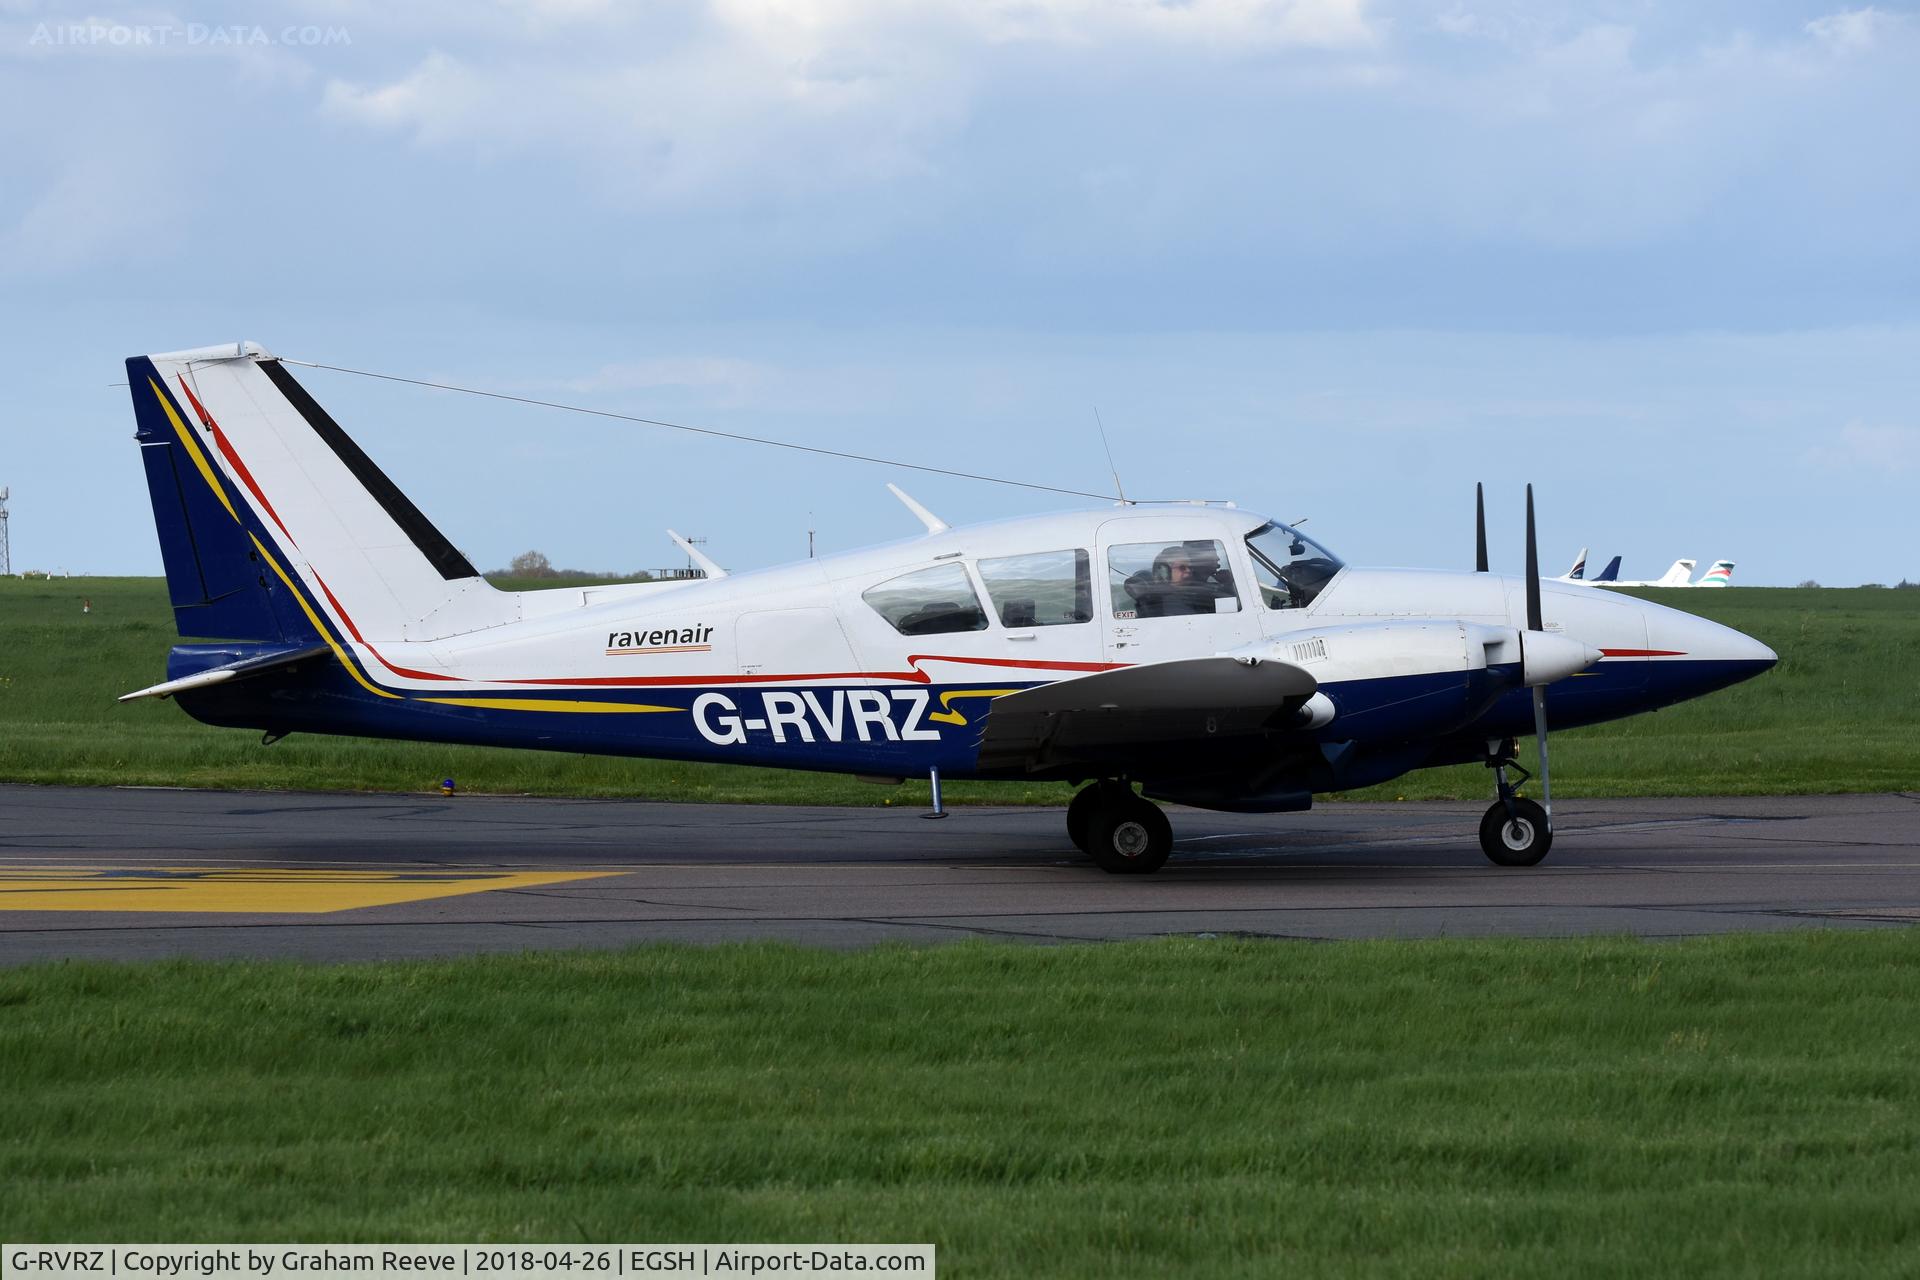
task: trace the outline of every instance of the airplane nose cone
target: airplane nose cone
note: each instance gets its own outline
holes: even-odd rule
[[[1649,646],[1654,656],[1649,670],[1652,683],[1675,697],[1691,697],[1735,684],[1763,673],[1777,663],[1779,657],[1769,646],[1733,628],[1673,609],[1653,605],[1646,618]]]

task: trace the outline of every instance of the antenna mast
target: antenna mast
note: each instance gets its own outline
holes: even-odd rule
[[[5,505],[10,493],[10,488],[0,488],[0,576],[11,576],[10,548],[8,526],[9,516]]]
[[[1116,493],[1122,505],[1132,505],[1126,497],[1111,451],[1100,415],[1096,404],[1094,411],[1097,426],[1114,481]]]

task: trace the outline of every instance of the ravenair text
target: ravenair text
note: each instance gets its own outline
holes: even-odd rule
[[[615,653],[667,648],[698,647],[709,647],[714,628],[710,625],[694,624],[682,627],[667,627],[642,630],[609,632],[606,649]]]
[[[925,689],[811,689],[799,691],[765,691],[736,695],[706,693],[695,699],[691,711],[696,730],[709,742],[719,745],[745,744],[755,735],[770,736],[774,743],[805,742],[939,741],[940,731],[926,724],[931,694]]]

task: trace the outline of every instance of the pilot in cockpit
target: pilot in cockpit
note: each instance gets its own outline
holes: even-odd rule
[[[1235,595],[1229,571],[1222,566],[1212,541],[1166,546],[1155,558],[1149,575],[1136,574],[1128,583],[1129,593],[1134,596],[1141,617],[1211,614],[1217,611],[1216,600]]]

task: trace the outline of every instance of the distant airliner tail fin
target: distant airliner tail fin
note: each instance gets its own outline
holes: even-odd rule
[[[1690,579],[1697,562],[1692,559],[1681,559],[1676,561],[1655,584],[1661,586],[1681,586],[1690,585]]]

